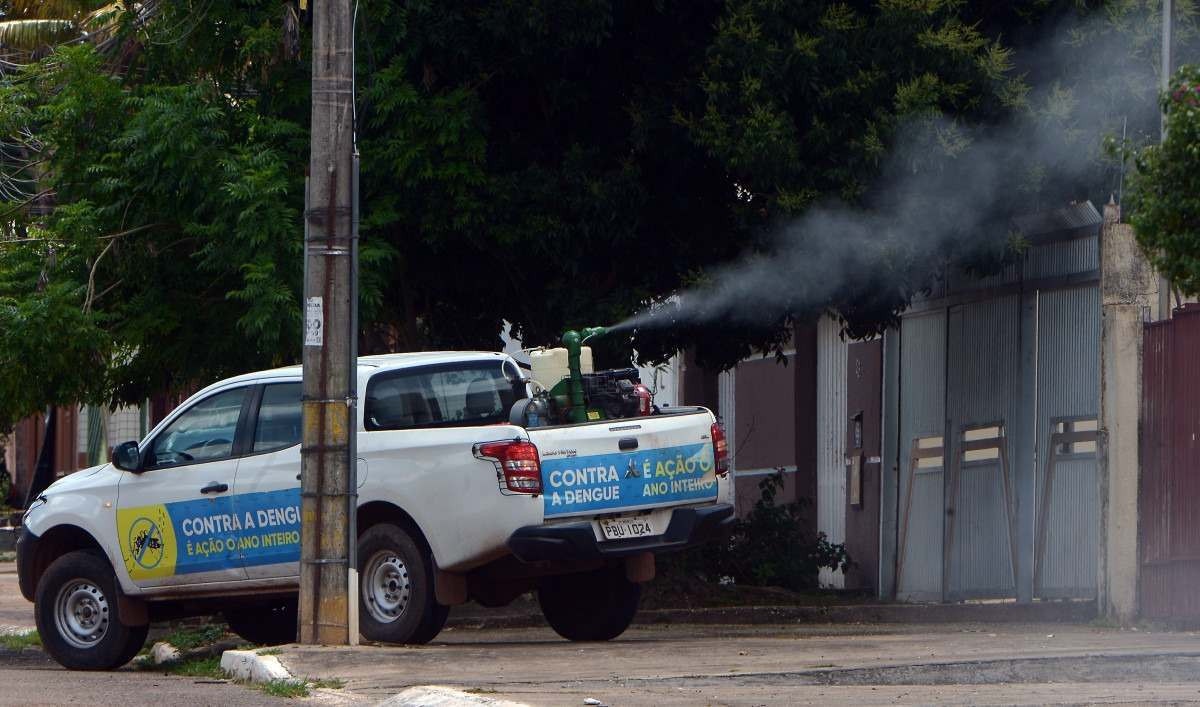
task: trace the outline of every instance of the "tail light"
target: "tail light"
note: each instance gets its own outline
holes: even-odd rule
[[[634,395],[638,402],[638,415],[643,416],[650,415],[652,411],[652,395],[648,387],[638,382],[634,387]]]
[[[491,461],[496,465],[498,474],[502,480],[502,489],[513,493],[530,494],[536,495],[542,493],[542,485],[539,453],[535,445],[527,440],[508,440],[475,445],[474,453],[477,458]]]
[[[716,474],[720,476],[726,476],[730,469],[730,464],[726,434],[722,424],[718,422],[714,422],[711,427],[711,435],[714,451]]]

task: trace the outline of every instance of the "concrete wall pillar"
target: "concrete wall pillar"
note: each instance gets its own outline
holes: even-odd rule
[[[1138,613],[1138,497],[1140,470],[1139,420],[1141,393],[1143,321],[1158,314],[1158,279],[1136,244],[1132,227],[1120,222],[1120,208],[1111,201],[1105,208],[1101,239],[1101,278],[1102,318],[1100,361],[1099,470],[1101,508],[1100,521],[1099,604],[1102,615],[1123,623],[1131,622]]]

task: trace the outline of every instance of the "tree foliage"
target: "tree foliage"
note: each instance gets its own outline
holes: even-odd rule
[[[503,0],[360,0],[358,6],[356,123],[361,154],[361,351],[495,346],[504,320],[529,344],[551,343],[565,328],[612,323],[711,276],[716,267],[747,254],[768,254],[771,232],[831,198],[852,206],[869,202],[902,130],[914,120],[953,126],[994,124],[1019,111],[1062,125],[1065,134],[1080,135],[1070,86],[1031,92],[1027,79],[1040,68],[1021,54],[1043,21],[1102,9],[1111,26],[1144,28],[1154,19],[1145,2],[899,0],[784,2],[773,0],[555,0],[519,4]],[[298,360],[303,198],[309,112],[308,19],[294,0],[184,1],[118,5],[108,52],[72,43],[0,81],[0,424],[53,401],[88,400],[116,403],[242,370]],[[643,358],[659,358],[688,343],[711,365],[723,365],[783,343],[792,321],[834,306],[856,332],[886,324],[928,280],[938,264],[899,257],[871,287],[843,289],[808,310],[774,313],[762,323],[698,327],[638,341]],[[955,130],[929,142],[919,156],[924,170],[961,155],[967,131]],[[1034,194],[1045,190],[1050,171],[1033,163],[1017,166]],[[1079,46],[1107,41],[1094,31]]]
[[[704,281],[709,267],[765,247],[768,234],[825,197],[857,202],[868,190],[902,122],[913,115],[978,119],[1006,109],[1020,84],[1009,72],[1010,52],[965,17],[961,2],[783,3],[768,1],[622,3],[575,0],[519,9],[501,2],[373,4],[365,11],[381,13],[360,40],[366,233],[386,239],[396,253],[397,284],[382,304],[386,322],[398,322],[401,347],[492,345],[501,320],[508,320],[528,344],[551,342],[565,327],[613,322],[683,286]],[[667,355],[681,344],[695,344],[702,361],[723,366],[786,338],[788,314],[751,326],[730,325],[639,337],[639,352],[648,359]],[[863,310],[862,319],[891,313],[904,299],[895,296]]]
[[[301,269],[301,210],[306,141],[307,94],[289,89],[302,82],[305,67],[281,60],[278,50],[279,6],[265,3],[263,8],[210,9],[208,18],[226,33],[223,41],[188,36],[175,43],[158,43],[156,33],[133,38],[147,44],[121,75],[113,74],[111,61],[87,45],[61,47],[49,57],[8,76],[0,86],[0,134],[11,136],[29,165],[36,165],[38,194],[53,194],[54,208],[47,213],[20,202],[2,206],[8,238],[0,242],[0,301],[5,319],[5,344],[0,350],[0,405],[7,420],[46,404],[78,401],[133,402],[157,391],[294,358],[299,329],[296,303]],[[188,19],[186,5],[165,9],[155,21],[172,24]],[[254,42],[262,32],[271,30],[274,43]]]
[[[1134,201],[1133,223],[1138,241],[1157,269],[1170,280],[1172,287],[1189,296],[1200,295],[1200,68],[1193,65],[1182,67],[1173,78],[1170,89],[1160,98],[1167,115],[1167,133],[1161,145],[1148,145],[1136,154],[1136,173],[1131,177],[1130,188]]]

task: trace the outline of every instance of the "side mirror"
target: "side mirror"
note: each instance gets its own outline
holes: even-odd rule
[[[133,441],[128,441],[122,443],[115,447],[112,453],[111,461],[114,467],[126,471],[137,473],[142,472],[142,461],[137,442]]]

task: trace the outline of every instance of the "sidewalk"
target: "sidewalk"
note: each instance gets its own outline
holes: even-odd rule
[[[347,696],[379,701],[414,685],[449,685],[477,694],[538,705],[581,704],[586,697],[621,705],[703,704],[868,703],[876,701],[910,703],[957,702],[1045,703],[1189,701],[1200,700],[1200,640],[1195,633],[1155,633],[1059,624],[824,625],[777,626],[637,626],[614,642],[595,644],[567,643],[547,629],[446,630],[433,645],[418,647],[363,646],[356,648],[286,647],[278,657],[294,676],[345,679]]]

